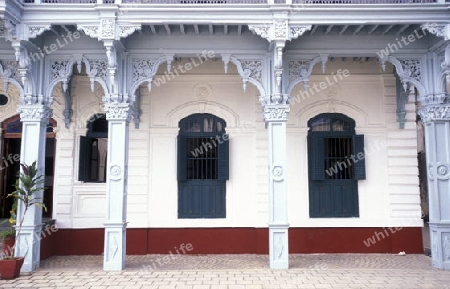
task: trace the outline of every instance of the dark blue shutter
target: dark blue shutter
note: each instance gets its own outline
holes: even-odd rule
[[[364,135],[354,135],[353,138],[353,144],[355,160],[356,160],[354,166],[354,179],[357,180],[365,180],[366,178],[365,163],[365,158],[366,156],[364,152]]]
[[[91,138],[83,136],[80,136],[79,158],[79,163],[78,180],[81,181],[88,181],[89,172],[90,156],[91,142]]]
[[[177,140],[177,180],[179,181],[183,181],[187,180],[187,137],[180,135],[178,135]]]
[[[227,139],[226,141],[222,140],[222,141],[223,142],[218,144],[218,180],[228,180],[229,178],[229,144],[230,140],[229,139],[229,135],[225,135],[228,137],[222,137],[222,139]]]
[[[313,138],[311,143],[312,163],[312,180],[324,180],[325,178],[325,152],[324,137],[321,135],[313,135],[312,138]]]

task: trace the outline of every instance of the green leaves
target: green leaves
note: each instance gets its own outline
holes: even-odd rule
[[[15,184],[15,191],[7,196],[16,199],[14,201],[23,202],[23,212],[20,216],[17,215],[18,226],[16,224],[16,244],[19,244],[18,238],[20,237],[20,233],[26,214],[28,210],[31,206],[35,205],[47,211],[45,204],[43,202],[43,198],[36,195],[44,190],[45,175],[39,174],[37,167],[36,160],[30,166],[21,162],[21,171]],[[10,258],[14,255],[16,248],[14,245]]]
[[[36,205],[42,208],[46,211],[47,210],[46,206],[42,203],[43,199],[36,197],[36,194],[44,190],[43,185],[45,181],[45,176],[37,173],[38,171],[35,160],[31,165],[29,165],[22,163],[21,164],[22,171],[16,181],[15,187],[15,191],[8,195],[8,197],[13,197],[23,202],[25,206],[25,209],[33,205]]]

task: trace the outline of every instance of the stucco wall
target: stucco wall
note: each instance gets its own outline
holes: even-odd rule
[[[140,87],[142,116],[139,130],[130,122],[128,211],[128,226],[132,228],[147,227],[163,228],[178,227],[266,227],[268,219],[267,172],[267,135],[258,98],[258,91],[251,83],[244,93],[241,80],[231,63],[229,74],[224,74],[222,61],[210,61],[157,87],[153,85],[150,93],[145,85]],[[324,74],[316,70],[308,85],[332,79],[339,69],[348,69],[350,75],[304,99],[300,99],[292,105],[287,127],[288,183],[288,204],[289,222],[292,227],[356,227],[421,226],[417,170],[417,148],[414,105],[412,96],[406,106],[408,111],[405,129],[399,129],[396,119],[395,79],[391,73],[382,73],[377,62],[364,63],[335,61],[328,64]],[[365,135],[366,148],[370,153],[366,159],[367,179],[359,182],[359,218],[339,219],[310,219],[308,209],[308,185],[306,140],[308,119],[322,112],[337,112],[345,114],[356,121],[356,133]],[[176,142],[179,119],[198,112],[212,113],[227,121],[227,131],[230,135],[230,179],[227,183],[227,217],[223,219],[177,219]],[[85,76],[77,75],[71,81],[74,115],[69,129],[65,128],[62,116],[64,105],[61,88],[55,88],[54,117],[58,122],[53,214],[60,228],[102,228],[106,204],[105,184],[84,183],[78,182],[79,137],[86,134],[86,121],[95,114],[103,112],[101,98],[103,89],[97,84],[93,92],[89,81]],[[15,107],[9,106],[2,115],[2,119],[15,114]],[[294,98],[303,86],[299,84],[293,88],[291,94]],[[165,69],[161,68],[159,74],[163,76]]]

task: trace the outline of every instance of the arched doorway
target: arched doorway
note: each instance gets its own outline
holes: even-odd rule
[[[14,191],[14,186],[20,167],[20,157],[22,130],[22,123],[19,114],[5,120],[2,124],[3,133],[2,138],[1,148],[0,177],[0,218],[9,218],[13,199],[6,196]],[[53,193],[54,165],[56,143],[54,129],[57,124],[54,119],[50,119],[47,126],[46,143],[45,168],[45,180],[44,203],[48,210],[43,212],[43,217],[52,217]]]

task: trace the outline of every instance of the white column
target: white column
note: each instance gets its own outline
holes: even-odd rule
[[[442,103],[440,104],[430,104],[422,106],[419,112],[425,128],[425,136],[429,202],[429,222],[431,243],[432,263],[433,267],[441,269],[450,270],[450,165],[450,103]]]
[[[286,170],[286,123],[289,110],[289,105],[264,105],[264,115],[268,131],[269,186],[269,246],[270,268],[275,269],[285,269],[289,268],[289,255],[288,232],[289,225],[287,218],[287,198],[285,174]]]
[[[36,160],[40,175],[45,173],[45,158],[46,128],[51,115],[51,111],[47,106],[37,104],[35,105],[20,105],[19,109],[21,120],[23,124],[21,144],[21,149],[20,162],[30,165]],[[42,223],[42,209],[38,206],[32,206],[27,211],[20,234],[16,239],[18,241],[15,256],[25,256],[24,263],[20,272],[30,272],[38,268],[40,264],[40,238]],[[19,202],[17,217],[18,222],[20,220],[24,209],[21,202]],[[35,197],[43,198],[43,192],[38,192]]]
[[[105,104],[106,116],[108,123],[108,145],[107,168],[107,207],[105,227],[104,256],[103,270],[124,270],[126,262],[126,219],[127,197],[128,159],[129,126],[130,116],[130,108],[129,104]]]

